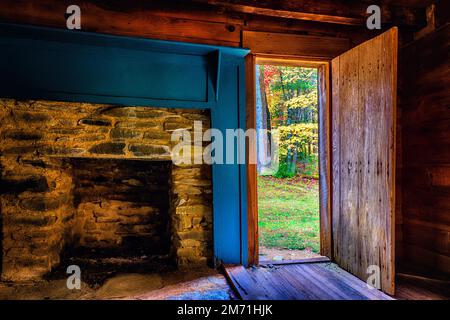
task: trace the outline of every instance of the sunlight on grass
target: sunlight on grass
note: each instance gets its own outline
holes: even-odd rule
[[[268,176],[258,176],[258,201],[259,223],[259,231],[260,245],[272,248],[281,248],[301,250],[308,248],[314,252],[319,254],[320,248],[319,198],[318,181],[310,179],[303,179],[298,176],[290,179],[279,179]]]

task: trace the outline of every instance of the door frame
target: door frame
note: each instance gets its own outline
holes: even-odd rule
[[[318,95],[319,105],[318,109],[319,119],[319,183],[320,189],[319,193],[320,211],[320,254],[333,260],[332,253],[331,206],[332,201],[331,196],[331,135],[331,85],[330,60],[307,59],[298,57],[277,55],[248,54],[246,58],[246,125],[247,129],[256,129],[256,90],[255,67],[257,63],[307,67],[313,67],[318,69],[318,82],[319,90]],[[254,162],[247,161],[247,209],[248,259],[248,265],[255,265],[259,264],[259,242],[258,219],[257,166]],[[247,159],[253,156],[256,160],[256,141],[248,141],[246,149]]]

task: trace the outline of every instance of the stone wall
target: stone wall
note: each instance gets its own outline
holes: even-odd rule
[[[193,130],[193,121],[198,120],[203,122],[203,130],[209,128],[209,115],[206,111],[144,107],[128,107],[96,104],[0,99],[0,198],[1,248],[2,252],[1,275],[2,280],[23,280],[40,278],[60,263],[61,251],[69,245],[97,245],[123,241],[125,230],[117,230],[118,226],[129,224],[131,216],[141,217],[158,209],[146,204],[137,205],[135,200],[110,197],[102,200],[85,197],[79,192],[81,162],[96,159],[100,163],[106,159],[137,161],[171,161],[172,149],[176,142],[170,141],[171,132],[178,129]],[[212,200],[210,167],[205,165],[175,165],[170,162],[169,181],[161,185],[161,189],[169,187],[168,201],[169,223],[172,244],[171,251],[176,258],[179,266],[203,265],[212,259]],[[136,223],[136,231],[150,234],[149,223]],[[115,221],[113,229],[103,222],[109,219]],[[128,182],[115,183],[115,185],[139,183],[130,178]],[[103,227],[107,232],[100,232]]]

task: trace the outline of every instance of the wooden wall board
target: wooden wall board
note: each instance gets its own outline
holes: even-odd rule
[[[249,31],[243,31],[242,47],[250,49],[254,53],[258,54],[293,55],[299,57],[303,57],[327,59],[333,58],[342,53],[350,48],[350,44],[349,40],[345,38],[325,37],[302,35],[296,35],[280,33]]]
[[[397,274],[396,280],[397,286],[395,298],[399,300],[450,300],[450,281],[440,280],[433,279],[409,274],[403,274],[399,273],[401,274]]]
[[[162,10],[158,8],[133,7],[133,3],[129,3],[129,7],[102,6],[101,4],[87,1],[79,3],[82,14],[82,30],[101,33],[178,41],[182,39],[189,42],[214,44],[218,45],[239,46],[240,42],[239,22],[231,18],[227,23],[222,15],[210,13],[210,17],[218,16],[218,21],[204,18],[204,14],[192,14],[188,20],[189,13],[183,13],[170,8],[170,4],[166,4],[167,10]],[[34,1],[17,0],[2,4],[0,11],[0,20],[8,22],[18,22],[46,26],[58,27],[66,29],[66,18],[65,13],[68,6],[73,4],[69,1]]]
[[[401,195],[402,205],[401,209],[403,238],[400,243],[403,253],[399,263],[402,268],[412,264],[426,273],[444,273],[450,276],[450,107],[450,92],[449,88],[450,78],[450,26],[448,24],[401,49],[400,62],[401,74],[399,107],[401,111],[402,141],[402,191]]]

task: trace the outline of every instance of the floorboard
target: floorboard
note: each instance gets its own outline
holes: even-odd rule
[[[343,270],[333,263],[321,262],[316,263],[307,263],[265,266],[246,268],[242,266],[225,266],[225,272],[227,277],[233,287],[241,299],[246,300],[392,300],[393,298],[375,289],[369,289],[365,283],[349,273]]]

